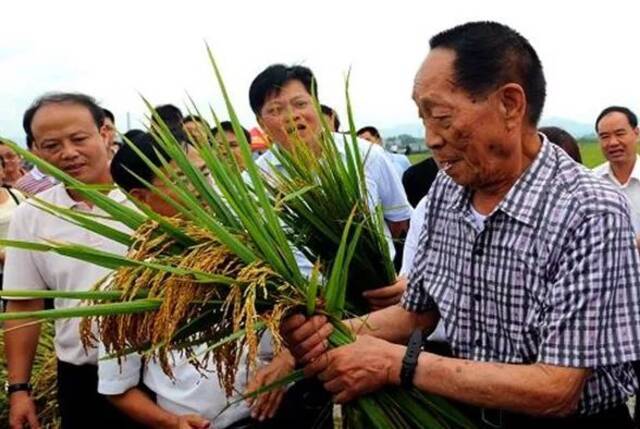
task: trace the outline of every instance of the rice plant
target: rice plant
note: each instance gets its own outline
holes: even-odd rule
[[[38,412],[38,419],[43,429],[57,429],[61,427],[57,404],[56,364],[57,362],[54,347],[54,329],[52,323],[44,323],[41,329],[40,341],[34,359],[32,373],[33,396]],[[0,427],[9,427],[9,400],[3,388],[0,392]],[[0,354],[0,380],[7,380],[7,372],[4,354]],[[4,334],[0,338],[0,350],[4,350]]]
[[[170,128],[157,117],[150,132],[166,157],[161,156],[163,168],[159,168],[136,151],[175,197],[171,197],[146,182],[147,186],[176,208],[176,217],[160,216],[129,195],[136,209],[113,202],[101,190],[81,183],[14,144],[7,143],[28,160],[77,191],[107,214],[99,216],[123,223],[122,230],[103,225],[95,215],[68,211],[40,201],[32,202],[48,212],[130,247],[127,255],[115,255],[75,243],[44,242],[34,243],[0,240],[0,245],[55,252],[115,270],[88,292],[0,292],[4,296],[61,297],[79,300],[80,306],[71,309],[0,314],[0,319],[83,317],[82,334],[87,346],[101,340],[110,354],[119,357],[135,352],[159,358],[166,373],[171,374],[170,351],[188,354],[192,363],[200,368],[213,355],[223,388],[230,394],[241,351],[247,349],[250,362],[255,362],[259,334],[270,331],[276,352],[282,347],[278,327],[283,316],[292,310],[326,314],[335,328],[330,340],[332,348],[354,342],[354,335],[341,321],[347,310],[364,308],[350,290],[354,275],[354,262],[371,257],[384,263],[382,269],[368,274],[375,287],[392,282],[395,275],[390,266],[380,213],[367,205],[362,169],[363,159],[358,149],[348,152],[346,161],[335,152],[335,142],[323,140],[320,160],[302,172],[300,167],[311,161],[300,145],[300,157],[282,153],[281,158],[290,167],[274,181],[257,168],[211,52],[208,53],[242,152],[245,171],[211,140],[192,142],[206,166],[206,172],[193,166]],[[350,428],[471,427],[470,423],[445,400],[413,390],[389,388],[363,397],[343,406],[344,426]],[[293,248],[301,234],[312,234],[314,243],[303,249],[315,263],[311,277],[305,277],[297,264]],[[339,213],[325,225],[313,222],[320,205],[341,204]],[[251,395],[303,378],[299,370]],[[195,347],[207,343],[206,354],[196,355]],[[306,185],[292,188],[297,179]],[[356,140],[351,117],[352,143]],[[214,122],[219,126],[218,116],[212,111]],[[92,322],[97,324],[97,337],[92,328]],[[348,197],[339,194],[348,187]],[[124,142],[137,151],[130,141]]]

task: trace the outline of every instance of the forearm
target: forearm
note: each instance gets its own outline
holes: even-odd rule
[[[106,397],[120,410],[134,420],[148,427],[168,429],[177,427],[178,423],[178,416],[165,410],[160,407],[147,395],[141,390],[137,388],[132,388],[119,395],[110,395]]]
[[[420,356],[413,381],[415,386],[420,390],[436,394],[480,407],[494,408],[535,415],[560,416],[575,412],[585,382],[590,372],[586,369],[564,368],[541,364],[522,365],[474,361],[444,357],[424,352]],[[388,352],[395,356],[391,359],[397,364],[392,371],[392,383],[399,384],[400,367],[406,348],[394,345]]]
[[[5,356],[7,364],[8,378],[9,384],[29,382],[30,378],[33,360],[35,355],[39,339],[40,331],[40,323],[32,323],[36,320],[28,319],[22,320],[5,321],[4,326]],[[7,311],[11,312],[28,311],[36,311],[44,308],[44,302],[41,300],[26,300],[24,301],[9,301]]]
[[[434,311],[420,314],[407,311],[399,305],[394,305],[389,307],[376,311],[362,317],[347,320],[346,322],[353,332],[360,335],[369,335],[395,343],[404,344],[415,329],[422,329],[427,333],[434,330],[439,318],[438,313]]]

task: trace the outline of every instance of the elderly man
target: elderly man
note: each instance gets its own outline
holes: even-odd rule
[[[534,428],[633,427],[625,402],[638,386],[630,363],[640,358],[640,258],[637,252],[626,199],[605,182],[599,180],[535,131],[545,99],[545,81],[540,60],[529,42],[512,29],[494,22],[468,23],[440,33],[430,40],[431,49],[415,77],[413,96],[427,130],[426,139],[441,170],[426,202],[424,223],[407,290],[401,304],[372,313],[363,321],[351,320],[352,329],[358,334],[354,344],[327,351],[325,342],[331,329],[323,316],[290,316],[281,329],[294,355],[309,374],[316,374],[338,402],[345,402],[388,385],[410,386],[471,405],[479,424],[505,428]],[[420,351],[421,330],[431,331],[441,317],[455,357],[443,357]]]

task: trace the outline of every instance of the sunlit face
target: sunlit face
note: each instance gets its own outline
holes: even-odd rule
[[[494,186],[512,176],[520,164],[513,161],[521,155],[520,132],[508,131],[505,122],[505,110],[499,89],[485,97],[475,99],[455,84],[453,64],[455,59],[455,52],[448,49],[437,48],[430,52],[421,66],[415,78],[413,97],[426,130],[426,142],[439,166],[458,184],[476,189]]]
[[[316,145],[321,129],[321,124],[313,105],[312,97],[301,82],[297,80],[291,80],[284,84],[280,91],[267,97],[258,117],[259,124],[275,143],[281,145],[286,149],[290,148],[295,134],[308,145],[312,146]]]
[[[611,112],[603,117],[597,124],[598,137],[602,151],[607,160],[612,163],[635,161],[639,134],[639,129],[631,126],[626,116],[620,112]]]
[[[380,139],[375,136],[368,131],[366,131],[359,134],[358,137],[368,141],[373,144],[381,144]]]
[[[193,140],[201,143],[205,143],[207,139],[207,132],[204,125],[196,120],[192,120],[187,122],[183,123],[183,127],[185,131]]]
[[[20,175],[21,165],[22,158],[8,146],[1,144],[0,147],[0,158],[1,156],[5,165],[4,170],[5,176],[9,178],[15,178]]]
[[[238,140],[234,132],[230,131],[224,131],[225,136],[229,145],[231,152],[235,159],[241,169],[244,169],[244,162],[242,158],[240,147]],[[226,145],[225,147],[224,142],[218,131],[218,133],[213,137],[217,140],[219,149],[222,154],[225,154]]]
[[[147,189],[140,189],[138,188],[131,191],[131,193],[134,197],[148,205],[155,212],[164,216],[174,216],[179,211],[154,191]],[[159,192],[179,203],[180,199],[176,195],[172,189],[163,182],[157,175],[150,183],[157,188]],[[200,156],[197,150],[188,145],[187,150],[187,156],[193,166],[205,172],[206,168],[205,162]],[[168,166],[162,169],[163,173],[168,177],[172,177],[170,171],[174,171],[180,178],[183,174],[175,161],[171,161]]]
[[[88,108],[79,104],[66,102],[47,104],[38,109],[33,118],[31,128],[34,139],[34,144],[40,156],[47,161],[76,179],[85,183],[91,184],[110,183],[111,179],[108,162],[109,158],[106,142],[107,137],[104,129],[99,130]]]

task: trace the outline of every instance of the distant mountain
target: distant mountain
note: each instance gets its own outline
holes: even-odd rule
[[[420,138],[424,138],[424,128],[422,124],[418,122],[414,123],[410,123],[400,124],[385,128],[381,128],[380,131],[384,139],[385,138],[392,137],[404,134]]]
[[[593,125],[561,117],[549,117],[541,119],[541,126],[556,126],[564,129],[570,133],[575,137],[579,139],[584,137],[595,138],[595,133],[593,127]],[[386,138],[392,137],[404,134],[420,138],[424,138],[424,129],[422,124],[418,122],[413,123],[408,123],[400,124],[380,129],[383,137]]]
[[[572,120],[567,118],[557,117],[550,117],[541,119],[541,126],[554,126],[559,127],[567,131],[577,139],[584,138],[594,138],[596,137],[593,125]]]

